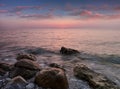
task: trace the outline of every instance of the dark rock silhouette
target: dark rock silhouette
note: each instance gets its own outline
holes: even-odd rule
[[[86,81],[90,84],[89,85],[95,89],[118,89],[116,86],[116,84],[109,80],[104,76],[101,74],[97,73],[90,69],[86,66],[83,64],[77,64],[74,68],[74,74],[76,77]]]
[[[64,55],[70,55],[79,53],[79,51],[74,49],[63,47],[61,47],[60,53]]]
[[[36,77],[35,79],[35,83],[39,86],[44,88],[59,89],[68,89],[68,83],[67,78],[64,71],[58,68],[46,68],[48,69],[44,69],[41,71],[39,73]]]
[[[35,61],[38,59],[32,54],[29,54],[21,53],[17,55],[16,59],[18,60],[27,59]]]

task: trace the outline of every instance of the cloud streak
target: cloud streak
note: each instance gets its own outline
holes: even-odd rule
[[[54,16],[50,14],[30,14],[28,15],[22,15],[19,17],[23,18],[27,18],[40,19],[52,19]]]
[[[7,13],[9,11],[7,10],[0,10],[0,13]]]
[[[71,16],[77,16],[78,18],[91,19],[116,19],[120,18],[120,14],[109,14],[111,15],[107,14],[103,14],[94,12],[87,10],[83,10],[79,11],[74,11],[68,14]]]
[[[11,11],[16,12],[17,12],[30,9],[38,9],[39,10],[43,7],[39,6],[17,6]]]

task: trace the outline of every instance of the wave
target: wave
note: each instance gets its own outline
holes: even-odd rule
[[[23,53],[28,53],[32,54],[37,55],[47,54],[60,55],[59,50],[53,50],[45,48],[38,47],[28,46],[23,47],[17,46],[13,46],[15,47],[8,47],[2,50],[0,50],[0,56],[4,57],[12,55],[12,56],[22,52]],[[107,63],[120,64],[120,55],[110,54],[112,55],[104,54],[93,54],[82,51],[79,53],[81,54],[75,55],[72,56],[76,57],[80,59],[94,61],[104,62],[105,63],[106,62]],[[62,56],[64,61],[65,57],[66,58],[70,59],[71,55],[70,57],[68,56]]]

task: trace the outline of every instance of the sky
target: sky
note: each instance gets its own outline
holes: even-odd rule
[[[114,29],[120,29],[120,0],[0,0],[0,30],[3,29]]]

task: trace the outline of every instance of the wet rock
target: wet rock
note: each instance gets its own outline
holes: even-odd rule
[[[30,84],[26,85],[26,89],[34,89],[35,85],[34,83],[28,83]]]
[[[88,82],[90,86],[94,88],[95,89],[118,89],[115,83],[114,83],[107,78],[101,74],[97,73],[90,69],[86,66],[83,64],[77,64],[74,68],[73,72],[74,70],[74,75],[78,78],[79,78]]]
[[[5,73],[6,75],[6,71],[4,71],[4,70],[0,68],[0,74],[2,77]]]
[[[15,67],[24,68],[31,70],[40,70],[41,69],[38,63],[35,62],[30,60],[22,59],[24,60],[21,60],[15,63]]]
[[[79,51],[74,49],[69,48],[61,47],[60,53],[64,55],[70,55],[79,53]]]
[[[29,79],[35,76],[37,72],[41,70],[40,66],[38,66],[40,65],[35,62],[30,60],[21,60],[17,62],[16,62],[14,66],[15,66],[13,70],[13,71],[10,72],[10,77],[12,77],[12,78],[19,75],[26,79]]]
[[[67,78],[64,71],[58,68],[46,68],[48,69],[44,69],[40,71],[38,75],[37,75],[35,79],[35,83],[39,86],[44,88],[59,89],[68,89],[68,83]]]
[[[0,79],[0,89],[6,89],[4,88],[6,85],[11,79],[9,78],[2,77],[2,79]]]
[[[34,56],[36,55],[31,54],[27,54],[22,53],[18,54],[16,59],[18,60],[27,59],[34,61],[36,61],[38,59]]]
[[[2,76],[8,72],[8,71],[12,70],[12,65],[8,64],[9,63],[0,62],[0,75]]]
[[[25,68],[17,68],[17,67],[12,71],[11,71],[9,76],[12,78],[17,76],[21,76],[26,79],[30,79],[34,77],[38,71],[34,70],[30,70]]]
[[[8,64],[9,63],[0,62],[0,68],[4,70],[5,71],[10,71],[12,69],[12,65]]]
[[[26,86],[27,82],[24,78],[20,77],[22,76],[18,76],[12,79],[12,80],[8,82],[4,89],[25,89],[25,84]]]
[[[65,70],[62,65],[60,65],[56,63],[53,63],[49,64],[49,66],[55,68],[59,68],[65,71]]]

